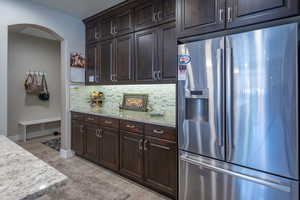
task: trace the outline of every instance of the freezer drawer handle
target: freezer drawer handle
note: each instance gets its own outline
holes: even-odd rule
[[[287,186],[283,185],[279,183],[276,183],[260,179],[254,178],[256,177],[249,176],[224,169],[218,167],[212,166],[206,163],[200,162],[196,160],[192,159],[187,156],[181,156],[180,159],[191,164],[193,164],[199,166],[205,167],[205,168],[213,170],[226,174],[239,178],[243,179],[269,187],[285,192],[291,192],[291,188]]]

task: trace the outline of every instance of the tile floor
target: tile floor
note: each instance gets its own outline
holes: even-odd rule
[[[58,190],[50,193],[39,198],[38,200],[169,200],[169,199],[153,191],[122,177],[115,173],[94,164],[76,156],[69,159],[64,159],[60,157],[58,152],[41,143],[42,142],[55,138],[55,136],[49,136],[31,140],[26,143],[22,142],[18,142],[18,144],[39,158],[69,177],[67,184]]]

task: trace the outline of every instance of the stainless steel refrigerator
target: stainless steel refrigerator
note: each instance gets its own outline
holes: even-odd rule
[[[298,24],[288,24],[269,28],[212,39],[184,44],[178,46],[178,88],[179,168],[179,200],[299,200],[299,168],[298,83]]]

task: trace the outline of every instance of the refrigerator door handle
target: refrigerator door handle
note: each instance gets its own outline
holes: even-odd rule
[[[185,162],[212,170],[225,174],[238,178],[246,180],[252,182],[262,185],[278,190],[289,193],[291,192],[291,188],[288,186],[272,181],[265,180],[250,176],[239,173],[211,165],[203,162],[199,162],[199,161],[192,158],[189,156],[184,155],[180,157],[180,161],[181,160]]]
[[[233,62],[232,64],[233,57],[232,48],[230,42],[230,40],[227,36],[226,41],[227,41],[226,48],[226,53],[227,51],[226,58],[226,94],[227,92],[226,99],[226,130],[228,139],[227,152],[227,159],[229,159],[231,158],[232,148],[235,148],[233,135],[232,130],[232,119],[233,115],[232,108],[233,103],[231,102],[233,101],[232,94],[232,74]]]
[[[218,129],[218,145],[222,147],[224,144],[224,137],[223,132],[224,134],[223,119],[224,110],[223,107],[223,97],[222,90],[223,92],[222,85],[223,77],[222,77],[224,66],[224,49],[220,48],[221,49],[217,49],[218,63],[218,79],[217,77],[218,85],[218,94],[217,111],[216,115],[217,119],[216,118]]]

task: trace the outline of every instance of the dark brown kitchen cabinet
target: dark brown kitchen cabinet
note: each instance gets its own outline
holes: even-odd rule
[[[96,162],[97,160],[97,152],[98,144],[97,139],[98,139],[97,135],[99,131],[99,127],[95,125],[90,124],[86,124],[85,126],[84,141],[84,154],[83,156],[92,161]]]
[[[247,25],[278,19],[299,14],[299,0],[268,0],[264,1],[260,0],[192,0],[177,0],[177,22],[178,26],[177,31],[178,38],[180,38],[216,31],[228,28],[232,28]]]
[[[178,29],[177,31],[178,37],[185,37],[199,34],[204,33],[211,32],[224,29],[225,27],[225,0],[177,0],[177,13],[178,11],[177,18]]]
[[[157,19],[159,23],[164,23],[169,22],[175,20],[176,14],[176,0],[157,0],[158,7],[157,18]]]
[[[100,36],[99,40],[104,40],[113,38],[114,34],[113,27],[114,22],[114,18],[112,17],[107,17],[103,19],[102,18],[100,25]]]
[[[114,35],[118,36],[130,33],[134,31],[133,16],[133,9],[129,8],[123,8],[123,9],[119,11],[119,12],[115,17],[114,21],[113,28]]]
[[[176,1],[177,0],[148,0],[143,3],[135,8],[135,31],[140,30],[152,27],[153,26],[169,22],[175,20],[176,6],[175,7]]]
[[[135,36],[135,59],[136,81],[140,82],[153,81],[157,82],[162,81],[175,81],[177,72],[177,49],[176,34],[175,23],[171,23],[163,25],[156,28],[139,32]]]
[[[100,28],[100,32],[98,40],[102,40],[101,41],[114,38],[134,31],[133,17],[133,13],[132,9],[128,8],[121,8],[123,9],[119,9],[114,12],[110,13],[109,16],[101,18]]]
[[[84,123],[81,122],[83,121],[73,120],[72,119],[71,134],[71,149],[79,155],[83,155],[84,151],[84,141],[83,143],[85,131]]]
[[[135,29],[136,31],[150,27],[156,24],[155,13],[157,12],[157,8],[156,8],[154,3],[153,0],[149,0],[135,8]]]
[[[115,43],[114,60],[115,61],[114,66],[114,70],[113,77],[115,81],[122,82],[128,82],[133,80],[134,78],[134,66],[133,62],[134,46],[134,37],[133,33],[128,35],[122,36],[115,39]]]
[[[96,75],[98,71],[97,72],[98,58],[98,48],[96,44],[95,45],[91,45],[87,46],[86,52],[87,58],[87,62],[86,69],[85,74],[86,72],[86,84],[91,84],[96,82]],[[97,76],[98,78],[98,75]]]
[[[159,58],[159,70],[156,75],[158,80],[176,80],[177,74],[177,49],[176,28],[176,24],[174,23],[170,23],[172,24],[167,24],[160,27],[159,32],[158,52]]]
[[[144,141],[144,181],[149,185],[159,190],[167,193],[173,196],[176,192],[177,176],[177,163],[176,159],[177,153],[177,147],[176,143],[151,137],[146,137]]]
[[[99,163],[106,167],[114,170],[118,170],[119,168],[119,131],[115,129],[107,128],[103,128],[99,129],[99,138],[98,159]]]
[[[136,81],[151,81],[155,79],[154,73],[158,70],[158,51],[157,53],[158,40],[157,29],[149,29],[151,30],[147,30],[139,32],[135,34],[135,63]]]
[[[227,0],[227,11],[228,17],[227,21],[228,21],[227,27],[231,28],[232,27],[236,27],[251,24],[267,21],[271,20],[290,16],[299,14],[299,0],[268,0],[264,1],[260,0]]]
[[[139,122],[125,120],[75,112],[72,112],[72,119],[71,148],[78,155],[88,160],[114,171],[173,198],[176,198],[177,190],[177,138],[176,129],[171,127],[167,127]]]
[[[100,78],[95,81],[98,83],[105,83],[111,81],[112,79],[113,70],[114,62],[113,55],[114,57],[114,40],[108,40],[99,43],[97,49],[98,49],[97,54],[97,62],[96,66],[97,72],[100,74],[96,74],[97,79],[98,77]]]
[[[120,173],[126,176],[136,180],[138,181],[142,181],[143,175],[143,146],[142,148],[143,142],[143,136],[139,135],[140,134],[131,133],[123,131],[120,131]]]
[[[86,38],[87,44],[89,44],[95,42],[96,42],[99,37],[99,30],[98,21],[91,21],[93,22],[89,22],[86,26]]]

